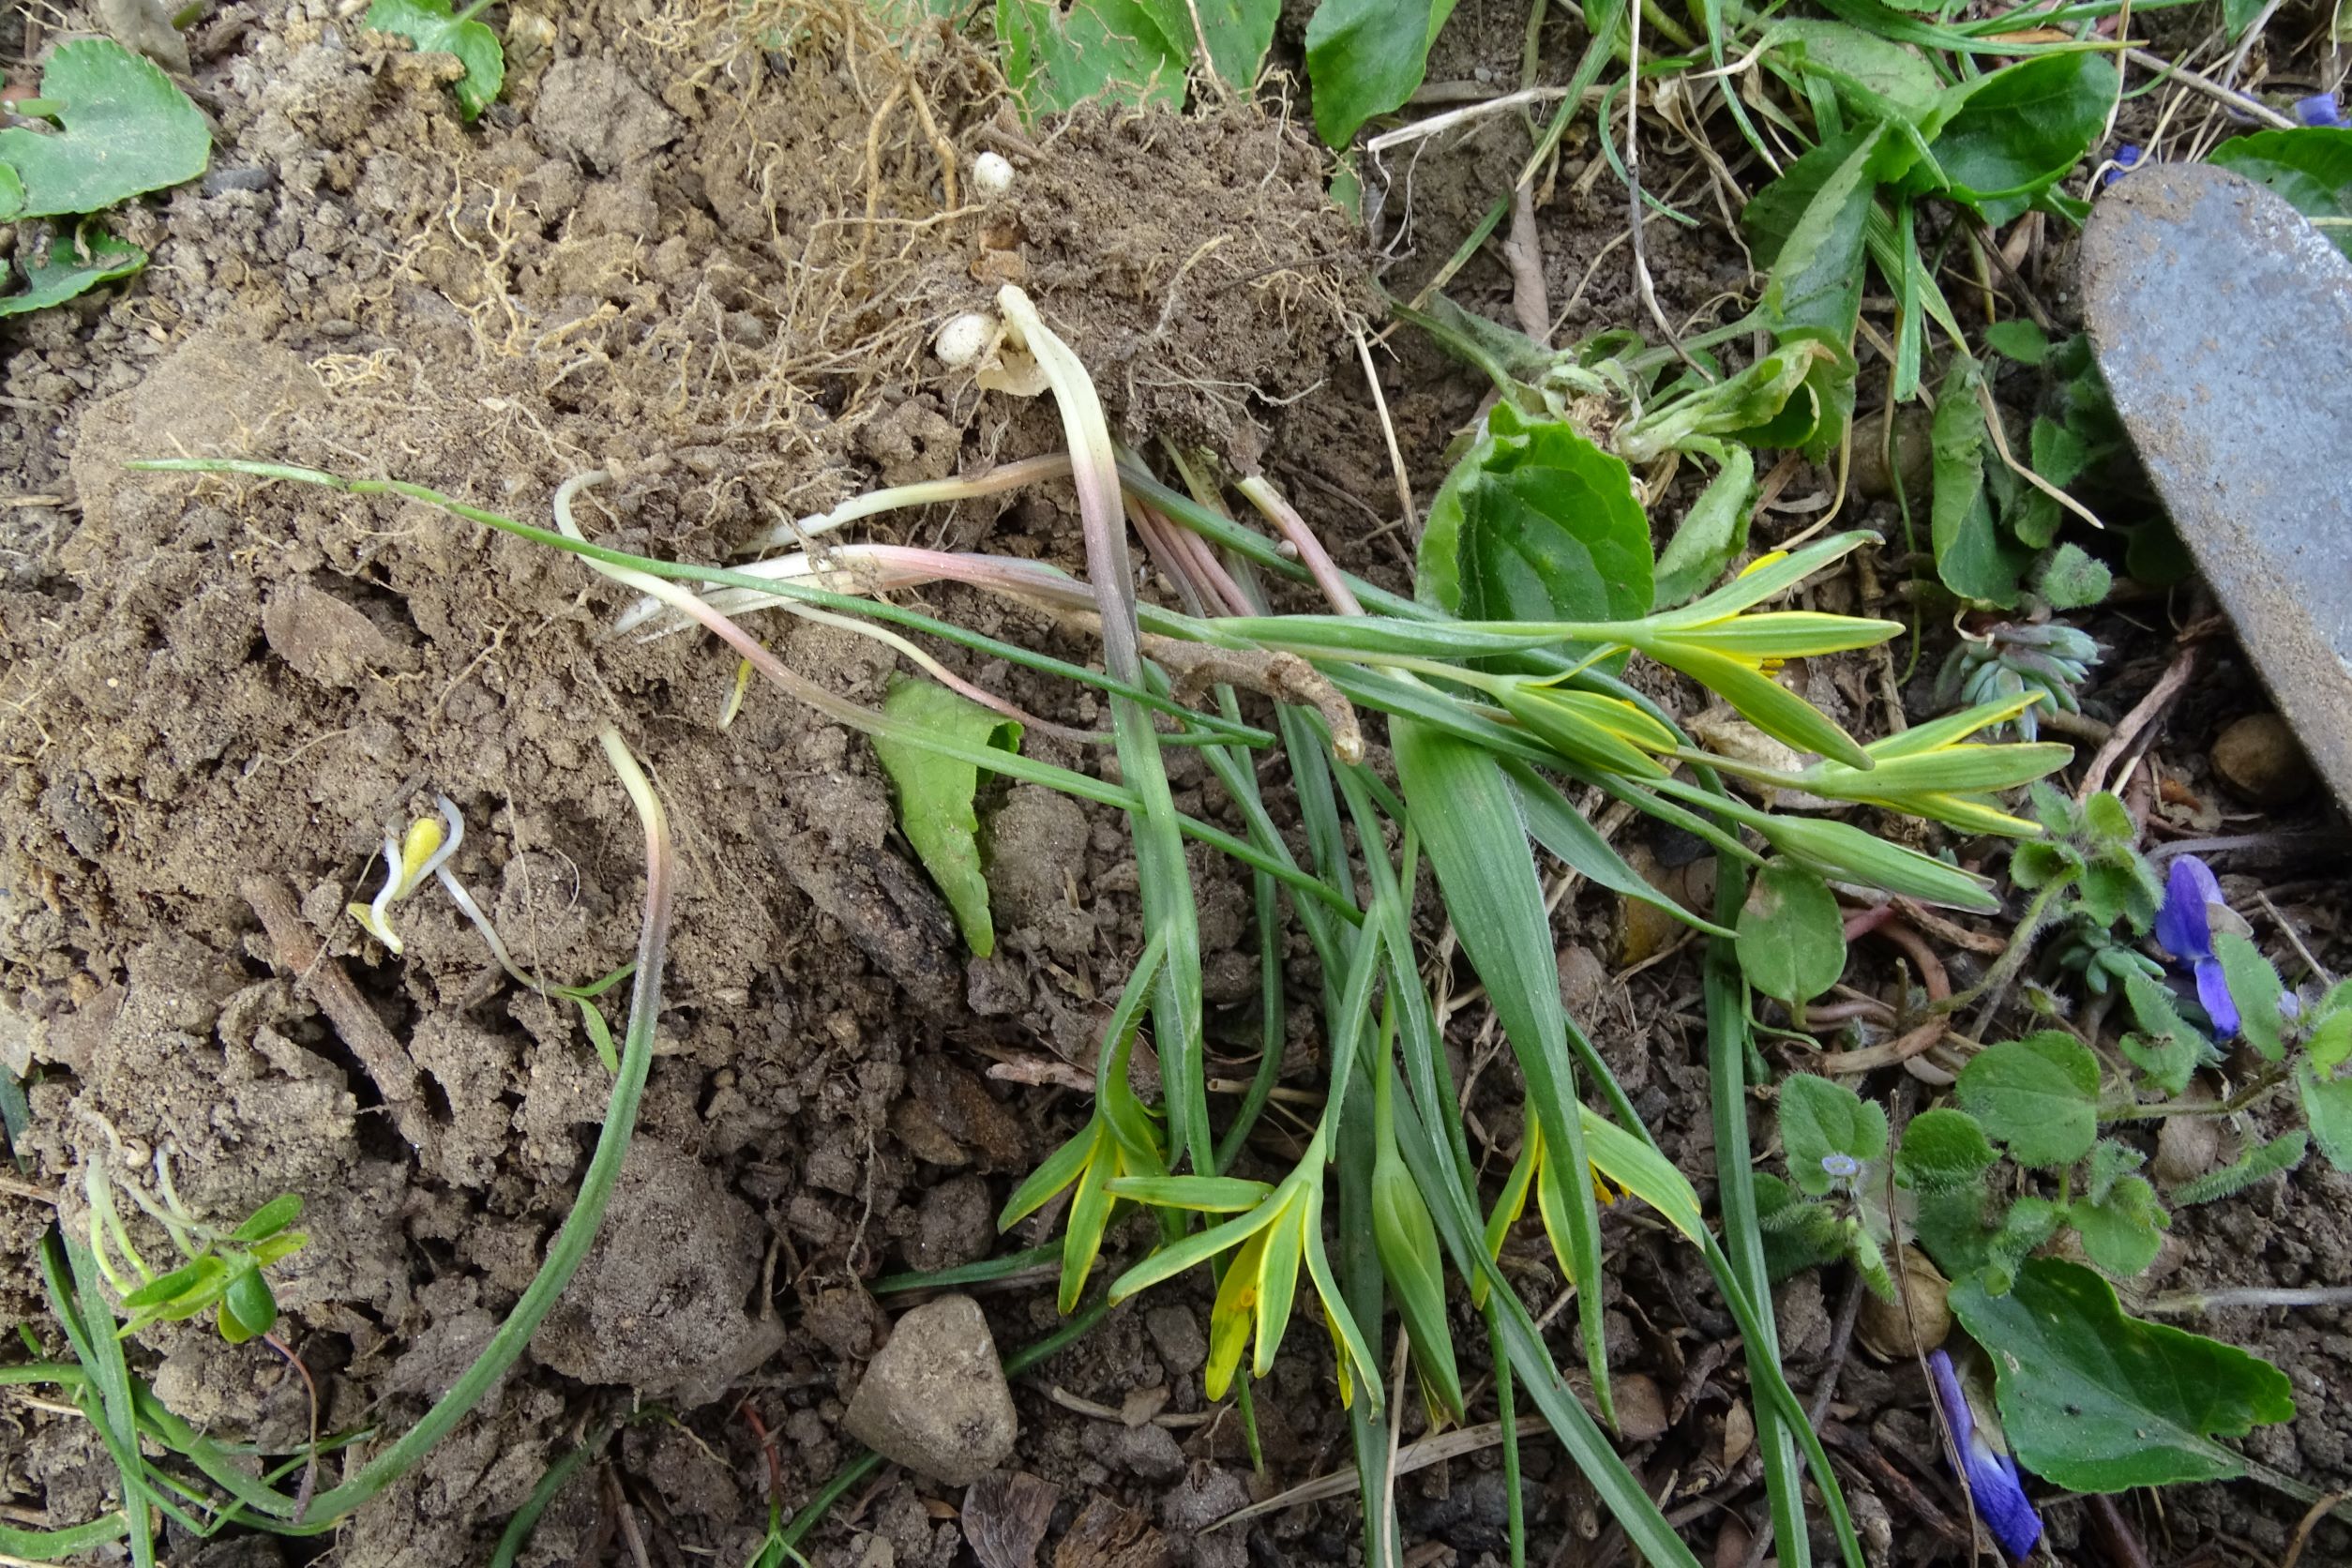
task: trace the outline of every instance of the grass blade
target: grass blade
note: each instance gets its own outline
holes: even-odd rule
[[[1481,977],[1527,1083],[1530,1105],[1538,1117],[1547,1146],[1571,1172],[1582,1173],[1589,1163],[1558,991],[1557,967],[1546,912],[1515,792],[1500,761],[1468,744],[1404,720],[1390,726],[1398,775],[1422,839],[1463,947]],[[1598,1210],[1590,1182],[1572,1178],[1566,1215],[1570,1256],[1578,1289],[1578,1313],[1596,1404],[1614,1426],[1604,1333]]]

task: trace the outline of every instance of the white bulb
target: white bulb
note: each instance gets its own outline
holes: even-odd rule
[[[966,312],[951,319],[942,327],[935,339],[934,351],[940,361],[952,368],[960,369],[972,365],[988,349],[997,329],[989,316],[976,312]]]
[[[985,152],[978,155],[973,163],[972,172],[974,188],[985,197],[999,197],[1008,191],[1014,182],[1015,169],[1006,158],[995,152]]]

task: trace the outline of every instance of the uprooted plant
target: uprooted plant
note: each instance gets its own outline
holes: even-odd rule
[[[967,480],[876,494],[800,523],[801,550],[740,569],[649,559],[592,544],[574,513],[600,474],[566,482],[545,530],[406,483],[256,462],[182,459],[142,467],[288,480],[415,500],[579,557],[644,599],[626,624],[681,617],[719,636],[752,672],[879,745],[1054,789],[1126,812],[1135,834],[1146,941],[1103,1043],[1093,1118],[1013,1197],[1006,1224],[1074,1188],[1063,1227],[1062,1306],[1080,1304],[1113,1214],[1126,1204],[1157,1214],[1161,1244],[1111,1283],[1113,1301],[1205,1263],[1217,1280],[1208,1378],[1213,1397],[1269,1369],[1307,1274],[1351,1415],[1371,1560],[1395,1560],[1387,1398],[1374,1340],[1395,1298],[1432,1416],[1460,1419],[1464,1394],[1444,1313],[1449,1268],[1484,1314],[1514,1477],[1515,1400],[1531,1401],[1650,1561],[1695,1560],[1603,1433],[1614,1409],[1602,1329],[1599,1201],[1611,1186],[1649,1205],[1702,1254],[1744,1336],[1777,1536],[1801,1554],[1808,1471],[1850,1563],[1862,1559],[1834,1472],[1780,1370],[1745,1151],[1746,990],[1731,935],[1752,868],[1789,890],[1839,882],[1973,910],[1994,907],[1985,879],[1831,815],[1771,811],[1724,789],[1719,774],[1757,768],[1702,747],[1617,673],[1636,655],[1688,675],[1782,747],[1819,759],[1761,781],[1989,833],[2035,834],[1997,799],[2062,763],[2065,747],[1977,745],[1971,734],[2017,714],[2012,701],[1867,747],[1774,677],[1783,662],[1878,644],[1900,629],[1891,622],[1768,606],[1871,541],[1852,533],[1768,557],[1702,594],[1734,551],[1719,550],[1664,596],[1628,471],[1562,416],[1505,405],[1449,483],[1421,553],[1419,598],[1395,596],[1338,571],[1309,528],[1261,478],[1223,484],[1207,459],[1170,453],[1180,489],[1114,445],[1085,369],[1017,289],[1004,290],[988,384],[1055,396],[1069,449]],[[1711,1035],[1727,1249],[1560,1000],[1536,851],[1711,938]],[[1491,1212],[1482,1199],[1410,915],[1425,862],[1519,1068],[1527,1094],[1517,1167]],[[1184,838],[1228,853],[1256,878],[1267,1034],[1254,1082],[1221,1130],[1209,1108],[1199,943]],[[1063,475],[1077,487],[1089,569],[1083,580],[1033,562],[853,543],[819,550],[812,539],[852,517]],[[1000,722],[1041,723],[950,672],[910,632],[1066,677],[1106,694],[1119,765],[1118,784],[1019,754]],[[792,671],[735,619],[768,605],[872,635],[977,704],[984,723],[957,722],[942,703],[862,708]],[[1328,1078],[1320,1115],[1273,1182],[1235,1173],[1280,1068],[1283,905],[1319,957]],[[1716,918],[1688,912],[1646,883],[1570,800],[1582,785],[1702,837],[1723,857]],[[873,596],[885,587],[955,580],[1033,604],[1099,633],[1104,670],[1065,663]],[[1576,1396],[1498,1253],[1530,1198],[1569,1282],[1599,1425]],[[1198,746],[1244,829],[1237,834],[1177,811],[1161,759],[1167,745]],[[1259,793],[1257,754],[1273,748],[1288,764],[1310,852],[1301,865]],[[1127,551],[1130,522],[1184,608],[1138,602]],[[1147,1018],[1165,1092],[1156,1110],[1134,1096],[1125,1070]],[[1312,584],[1331,613],[1273,613],[1268,579]],[[1394,776],[1371,765],[1364,714],[1383,720]],[[1274,730],[1244,722],[1241,692],[1274,698]],[[1228,492],[1247,501],[1273,536],[1227,514]],[[960,851],[952,821],[925,859]],[[1775,382],[1784,399],[1802,384],[1802,365]]]

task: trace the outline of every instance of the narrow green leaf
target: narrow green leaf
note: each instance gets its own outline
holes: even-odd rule
[[[1874,125],[1830,141],[1802,157],[1748,205],[1742,219],[1758,240],[1760,264],[1769,250],[1771,273],[1758,310],[1778,335],[1804,327],[1819,331],[1837,343],[1850,346],[1861,307],[1865,225],[1877,183],[1873,168],[1885,129]]]
[[[473,121],[497,98],[504,86],[505,59],[497,34],[489,25],[474,20],[458,21],[449,0],[374,0],[365,19],[368,27],[409,39],[419,52],[452,53],[465,68],[466,75],[452,87],[463,119]]]
[[[2308,1152],[2310,1138],[2306,1129],[2296,1128],[2248,1151],[2229,1166],[2173,1187],[2167,1196],[2176,1206],[2184,1207],[2231,1197],[2266,1178],[2298,1168]]]
[[[1423,725],[1398,719],[1390,726],[1399,780],[1465,952],[1480,974],[1522,1072],[1549,1154],[1568,1171],[1581,1173],[1590,1162],[1560,1003],[1559,982],[1549,924],[1515,790],[1496,758]],[[1570,1264],[1579,1281],[1598,1282],[1600,1262],[1598,1214],[1589,1182],[1571,1180],[1565,1218]],[[1578,1291],[1579,1316],[1597,1403],[1606,1416],[1611,1410],[1600,1290]]]
[[[163,1305],[221,1277],[227,1270],[219,1259],[207,1255],[154,1278],[123,1298],[124,1307],[134,1312]]]
[[[96,213],[130,197],[193,179],[204,171],[212,142],[204,113],[155,64],[106,38],[78,38],[60,45],[44,68],[39,97],[53,101],[62,129],[48,133],[21,128],[0,129],[0,162],[11,167],[22,188],[22,205],[8,218]]]
[[[1932,428],[1933,502],[1931,511],[1931,533],[1937,574],[1947,587],[1964,598],[2001,608],[2013,608],[2019,601],[2018,582],[2029,556],[2000,533],[1984,490],[1986,430],[1975,393],[1981,372],[1973,360],[1956,354],[1941,384]]]
[[[1688,926],[1715,936],[1732,934],[1692,912],[1645,880],[1548,779],[1524,761],[1508,758],[1502,764],[1515,784],[1529,832],[1544,849],[1589,881],[1623,896],[1649,903]]]
[[[973,803],[980,782],[976,766],[942,753],[877,735],[873,748],[895,787],[902,829],[954,912],[968,945],[977,957],[989,957],[995,946],[987,883],[981,870]],[[1022,727],[945,687],[925,680],[896,679],[884,699],[884,713],[909,726],[967,746],[1018,752]]]
[[[1152,1177],[1123,1177],[1109,1183],[1108,1189],[1113,1195],[1151,1206],[1210,1213],[1239,1214],[1255,1208],[1274,1189],[1266,1183],[1239,1178],[1186,1175]]]
[[[2022,1465],[2066,1490],[2096,1493],[2243,1475],[2244,1460],[2217,1439],[2242,1437],[2254,1426],[2291,1419],[2296,1409],[2287,1379],[2267,1362],[2213,1340],[2125,1315],[2111,1287],[2088,1268],[2053,1259],[2027,1262],[2009,1295],[1993,1296],[1973,1277],[1956,1282],[1949,1298],[1954,1317],[1991,1353],[2006,1440]]]
[[[298,1194],[287,1193],[270,1200],[256,1210],[228,1238],[234,1244],[250,1245],[275,1235],[298,1219],[303,1212],[304,1200]]]
[[[1728,445],[1722,468],[1693,505],[1657,562],[1651,609],[1667,610],[1696,596],[1713,583],[1746,547],[1754,477],[1754,456],[1746,445]]]
[[[2050,1030],[2021,1039],[1991,1045],[1969,1061],[1958,1078],[1957,1093],[1963,1107],[1979,1119],[1988,1136],[2007,1146],[2013,1157],[2028,1166],[2059,1169],[2088,1155],[2096,1139],[2099,1073],[2096,1057],[2071,1034]]]

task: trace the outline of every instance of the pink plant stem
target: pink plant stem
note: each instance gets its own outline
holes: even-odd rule
[[[1201,582],[1225,608],[1225,613],[1244,617],[1255,613],[1245,596],[1213,552],[1205,539],[1144,505],[1141,509],[1154,516],[1178,550],[1190,560],[1196,580]]]
[[[1240,488],[1287,542],[1292,545],[1313,580],[1338,614],[1362,615],[1365,611],[1329,554],[1304,519],[1261,476],[1243,481]]]

